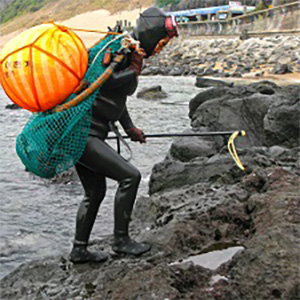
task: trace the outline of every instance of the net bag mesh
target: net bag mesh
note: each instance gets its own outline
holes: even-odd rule
[[[68,169],[76,164],[82,155],[85,148],[90,128],[91,121],[92,105],[100,90],[98,89],[82,102],[75,106],[61,112],[54,113],[49,111],[33,114],[22,131],[17,137],[16,144],[16,149],[17,153],[27,170],[43,178],[51,178]],[[84,77],[89,83],[93,83],[107,69],[102,64],[102,60],[108,44],[113,54],[121,48],[121,36],[115,37],[115,35],[107,35],[106,37],[89,50],[89,56],[88,69]],[[78,95],[73,94],[64,102],[69,102]]]

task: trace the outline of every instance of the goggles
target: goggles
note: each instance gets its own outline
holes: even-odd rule
[[[169,37],[172,38],[175,36],[176,36],[177,38],[179,29],[178,27],[178,23],[176,21],[175,16],[168,16],[165,20],[165,27]]]

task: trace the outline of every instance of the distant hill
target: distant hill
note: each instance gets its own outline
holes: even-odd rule
[[[11,32],[13,32],[22,28],[29,28],[33,26],[49,20],[60,21],[68,19],[82,13],[101,9],[105,9],[113,13],[135,9],[152,5],[156,2],[154,0],[80,0],[0,0],[0,31],[1,35],[5,35]]]

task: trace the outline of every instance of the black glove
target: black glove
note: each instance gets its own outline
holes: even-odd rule
[[[141,143],[146,143],[146,139],[144,134],[142,130],[138,128],[129,128],[131,129],[127,129],[126,132],[132,141],[137,141]]]

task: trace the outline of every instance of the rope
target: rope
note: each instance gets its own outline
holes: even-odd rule
[[[241,161],[240,160],[235,147],[234,142],[234,141],[239,134],[245,137],[246,133],[243,129],[242,131],[235,131],[230,137],[227,144],[229,152],[235,162],[239,168],[243,170],[244,171],[245,169]]]
[[[110,31],[109,32],[105,31],[98,30],[84,29],[75,28],[66,26],[67,25],[62,25],[57,23],[53,21],[47,21],[42,23],[47,24],[52,24],[56,26],[62,30],[71,30],[75,31],[90,32],[104,34],[119,35],[123,34],[122,33]]]
[[[91,64],[90,68],[91,68],[100,54],[112,43],[116,41],[116,40],[121,38],[127,34],[123,34],[118,37],[114,39],[109,42],[101,49],[100,50],[94,58]]]

